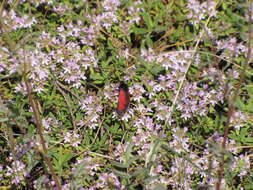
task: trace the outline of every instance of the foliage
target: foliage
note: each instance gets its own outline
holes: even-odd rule
[[[172,0],[136,0],[71,1],[27,0],[17,1],[7,0],[1,2],[0,11],[0,135],[0,182],[1,189],[130,189],[188,189],[251,189],[253,185],[252,178],[253,116],[252,56],[253,52],[252,35],[253,6],[251,1],[231,0],[224,1]],[[127,82],[131,96],[131,104],[129,110],[120,118],[116,112],[119,81]]]

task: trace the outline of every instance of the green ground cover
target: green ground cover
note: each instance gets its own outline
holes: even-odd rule
[[[61,1],[51,0],[2,0],[0,6],[0,189],[34,189],[93,190],[97,189],[120,190],[212,190],[253,190],[253,42],[253,2],[249,0],[116,0],[65,0]],[[125,114],[120,117],[116,112],[120,81],[128,85],[130,97],[130,105]]]

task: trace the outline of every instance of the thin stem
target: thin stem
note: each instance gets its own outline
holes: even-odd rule
[[[49,157],[48,158],[48,153],[46,145],[46,142],[43,136],[43,134],[42,123],[41,123],[39,111],[37,103],[34,100],[32,94],[31,86],[28,79],[27,78],[27,73],[28,73],[26,61],[24,59],[24,79],[28,96],[29,101],[32,108],[35,120],[35,124],[40,138],[40,143],[42,146],[42,154],[48,167],[51,174],[56,184],[58,190],[62,190],[61,185],[57,176],[55,172],[52,164]]]
[[[205,24],[205,25],[201,32],[196,44],[194,48],[193,53],[190,60],[192,60],[189,63],[186,68],[186,72],[184,74],[182,78],[182,80],[179,85],[179,87],[176,94],[171,107],[170,106],[169,114],[165,122],[165,126],[166,126],[168,122],[171,118],[172,114],[173,113],[176,102],[178,101],[179,95],[183,87],[186,77],[186,76],[188,72],[190,67],[194,61],[194,58],[197,52],[198,47],[201,40],[205,32],[205,29],[204,28],[206,28],[208,24],[209,23],[212,16],[212,14],[210,14]]]
[[[243,68],[240,73],[239,84],[237,85],[233,95],[229,104],[227,116],[227,120],[224,127],[224,134],[222,144],[222,149],[225,150],[226,148],[227,141],[229,132],[229,126],[232,118],[234,114],[235,108],[235,103],[239,95],[240,90],[243,82],[244,82],[245,78],[245,74],[250,61],[251,55],[252,27],[251,25],[252,21],[252,13],[249,8],[248,12],[249,16],[249,24],[248,43],[248,47],[247,56],[243,66]],[[220,190],[221,186],[221,183],[224,173],[225,158],[224,151],[221,156],[221,161],[219,165],[218,175],[218,179],[216,185],[216,190]]]

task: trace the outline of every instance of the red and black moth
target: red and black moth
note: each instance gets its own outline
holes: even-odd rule
[[[120,117],[124,115],[128,108],[130,103],[130,96],[127,84],[126,84],[123,82],[121,82],[119,88],[118,104],[117,107],[116,111],[117,113]]]

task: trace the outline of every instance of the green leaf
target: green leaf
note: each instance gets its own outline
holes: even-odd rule
[[[154,25],[153,26],[153,22],[150,16],[147,12],[143,12],[139,13],[143,16],[144,21],[150,31],[152,29]]]
[[[156,27],[152,30],[155,32],[162,32],[167,30],[169,28],[166,26],[154,26]]]
[[[133,33],[138,34],[145,34],[149,32],[149,30],[145,28],[133,28],[132,31]]]
[[[153,75],[157,76],[161,71],[164,71],[164,68],[162,66],[155,64],[157,65],[152,65],[154,66],[150,68],[150,71]]]
[[[111,164],[117,167],[122,168],[127,168],[130,166],[128,164],[124,163],[117,162],[115,161],[111,161]]]
[[[116,170],[113,170],[114,173],[118,176],[125,179],[130,179],[131,177],[131,175],[130,175],[125,172],[120,171]]]
[[[55,168],[59,174],[60,175],[64,174],[63,173],[63,167],[66,166],[68,161],[73,157],[73,153],[71,152],[63,152],[63,151],[61,148],[60,152],[54,154],[54,164]]]

